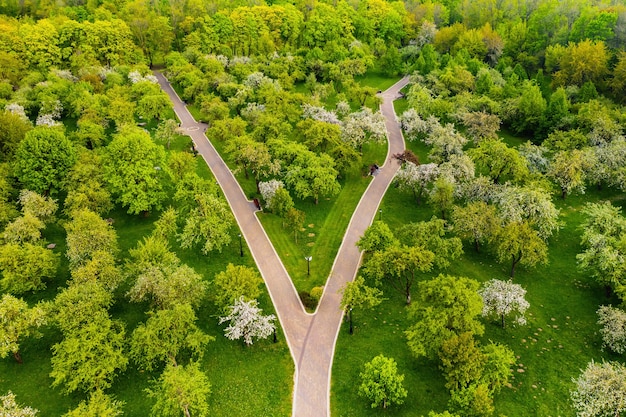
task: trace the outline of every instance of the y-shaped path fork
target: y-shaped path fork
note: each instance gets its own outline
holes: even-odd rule
[[[335,345],[343,314],[340,308],[340,288],[356,276],[362,255],[355,244],[374,219],[379,205],[399,166],[391,156],[404,150],[404,140],[393,107],[393,101],[399,97],[399,92],[408,82],[408,76],[402,79],[380,95],[383,100],[381,110],[385,118],[388,140],[388,151],[385,163],[371,182],[362,197],[352,217],[335,260],[321,300],[314,315],[306,313],[290,278],[255,214],[256,206],[245,195],[229,169],[204,134],[207,125],[196,122],[164,76],[159,72],[155,72],[160,86],[168,95],[181,122],[181,129],[192,138],[197,150],[207,163],[222,189],[265,282],[287,340],[290,351],[295,363],[294,390],[292,416],[297,417],[322,417],[330,415],[330,377]]]

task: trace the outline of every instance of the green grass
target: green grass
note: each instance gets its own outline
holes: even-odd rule
[[[212,416],[242,416],[259,415],[290,416],[294,366],[282,332],[278,329],[278,343],[272,343],[271,337],[246,348],[239,342],[230,341],[223,336],[223,326],[218,326],[218,312],[208,299],[197,313],[199,326],[216,340],[209,343],[203,357],[202,366],[211,383],[210,409]],[[0,395],[11,389],[17,396],[18,402],[40,410],[38,417],[58,417],[79,404],[86,396],[81,393],[66,395],[59,388],[51,388],[52,379],[48,376],[51,370],[51,346],[62,339],[60,332],[53,328],[45,328],[41,339],[26,339],[21,347],[24,364],[19,365],[10,357],[0,360]],[[131,363],[126,371],[115,378],[113,386],[108,392],[125,403],[124,415],[128,417],[144,417],[148,414],[154,400],[147,398],[144,391],[159,374],[141,372]],[[208,281],[212,280],[215,274],[225,269],[228,263],[256,266],[246,247],[243,258],[239,256],[239,243],[236,237],[239,231],[235,229],[232,233],[232,243],[221,252],[204,256],[195,250],[183,250],[173,245],[173,249],[182,261],[192,267]],[[107,215],[113,219],[121,251],[120,258],[125,258],[138,241],[151,231],[159,213],[155,212],[148,217],[128,215],[123,209],[117,209]],[[25,297],[30,304],[42,300],[52,300],[69,275],[68,265],[63,255],[66,249],[64,229],[54,223],[45,230],[45,239],[58,245],[54,251],[60,254],[62,262],[56,278],[47,289]],[[128,338],[137,324],[146,320],[149,305],[130,303],[123,295],[130,286],[129,282],[116,295],[116,302],[110,311],[111,316],[125,323]],[[265,314],[276,313],[265,291],[259,301]],[[171,145],[172,150],[186,149],[189,139],[180,135]],[[199,158],[198,173],[205,178],[212,178],[207,165]]]
[[[355,79],[356,82],[364,86],[372,87],[378,90],[384,91],[390,87],[398,81],[399,77],[389,77],[379,70],[375,69],[369,71],[365,74],[361,76],[356,76]]]
[[[575,414],[570,404],[569,392],[573,387],[572,378],[577,376],[590,360],[619,359],[618,357],[602,350],[595,312],[599,305],[617,301],[605,297],[604,290],[591,278],[577,270],[575,256],[580,250],[580,224],[583,220],[580,209],[584,202],[611,199],[617,206],[626,204],[623,194],[618,192],[589,190],[584,196],[574,195],[563,201],[555,197],[555,202],[562,211],[563,229],[550,240],[549,264],[535,269],[518,269],[514,281],[527,289],[527,298],[531,306],[527,314],[527,326],[501,328],[497,323],[485,321],[486,332],[482,339],[483,344],[492,341],[508,345],[517,356],[510,388],[505,388],[495,396],[496,415],[521,416],[571,416]],[[417,360],[410,355],[403,333],[410,325],[401,296],[389,288],[384,288],[387,301],[371,312],[355,311],[355,335],[348,335],[345,323],[337,344],[333,371],[331,411],[334,416],[372,416],[380,414],[380,410],[370,408],[366,400],[356,394],[360,371],[364,363],[380,353],[396,358],[400,371],[406,375],[405,385],[410,393],[405,404],[393,407],[384,413],[390,416],[424,416],[431,410],[442,411],[446,409],[449,397],[437,363],[423,359]],[[445,272],[452,275],[465,276],[483,282],[493,278],[507,279],[510,265],[496,263],[493,255],[487,250],[477,254],[471,245],[466,244],[464,256]],[[409,195],[400,193],[391,187],[383,202],[384,212],[383,218],[393,229],[407,222],[429,219],[433,213],[428,206],[417,206]],[[421,279],[429,279],[436,274],[428,274]]]

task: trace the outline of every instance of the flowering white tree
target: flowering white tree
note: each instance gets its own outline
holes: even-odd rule
[[[462,155],[464,146],[468,140],[456,131],[454,125],[450,123],[442,125],[434,118],[430,117],[427,121],[429,125],[429,133],[424,142],[433,148],[429,154],[429,158],[435,162],[440,163],[447,161],[453,155]]]
[[[550,162],[546,154],[548,150],[543,146],[534,145],[531,141],[528,141],[519,146],[518,150],[521,156],[525,158],[530,172],[533,173],[545,173],[548,169]]]
[[[253,338],[266,338],[274,332],[276,327],[274,321],[276,317],[273,315],[262,316],[262,311],[258,306],[257,300],[244,301],[244,297],[241,297],[231,306],[227,308],[231,311],[227,316],[219,318],[219,324],[230,321],[229,325],[225,330],[225,336],[231,340],[243,339],[247,346],[253,344]]]
[[[411,141],[428,132],[428,125],[426,121],[421,118],[421,117],[414,108],[410,108],[401,115],[399,119],[402,129],[405,133],[406,138]]]
[[[532,227],[536,229],[542,239],[547,239],[561,227],[558,219],[560,212],[555,206],[549,193],[539,187],[527,186],[522,187],[509,185],[500,188],[495,198],[501,219],[506,223],[517,223],[527,220]]]
[[[530,305],[525,299],[526,290],[522,288],[520,284],[515,284],[511,281],[504,281],[492,279],[483,286],[479,291],[479,293],[483,299],[483,305],[482,316],[495,316],[500,317],[503,329],[505,326],[505,316],[516,313],[515,323],[522,325],[526,323],[524,314]]]
[[[341,134],[343,140],[351,145],[355,148],[361,150],[364,143],[370,140],[377,142],[383,141],[386,137],[386,130],[384,122],[384,118],[380,112],[373,113],[368,107],[363,107],[361,111],[349,114],[344,120],[342,125]]]
[[[5,105],[5,110],[13,114],[20,116],[23,120],[28,120],[28,117],[26,116],[24,107],[22,105],[15,103],[10,103]]]
[[[572,380],[576,385],[576,389],[571,392],[571,398],[578,417],[616,417],[620,416],[622,412],[626,411],[626,368],[621,364],[617,362],[603,362],[601,365],[591,361],[586,368],[578,378]]]
[[[416,165],[416,164],[407,161],[398,171],[396,175],[396,181],[400,189],[403,190],[411,191],[418,204],[420,203],[420,199],[426,187],[436,179],[439,173],[437,165],[433,163]]]
[[[10,390],[6,395],[0,396],[0,416],[15,417],[35,417],[38,412],[39,411],[30,407],[22,407],[16,403],[15,396]]]
[[[262,197],[268,206],[272,206],[272,200],[275,195],[277,190],[284,187],[284,183],[279,180],[274,179],[264,182],[259,182],[259,190]]]
[[[143,77],[139,71],[136,70],[134,71],[129,72],[128,76],[129,80],[132,84],[136,84],[136,83],[145,81],[150,83],[157,84],[158,82],[157,78],[153,75],[151,74],[144,75]]]
[[[318,121],[340,125],[341,123],[335,112],[329,111],[322,107],[314,106],[308,104],[304,104],[302,118],[311,118]]]
[[[626,352],[626,312],[621,309],[608,306],[602,306],[597,310],[598,318],[598,322],[602,327],[600,331],[603,339],[604,346],[619,354]]]
[[[464,154],[452,154],[448,159],[448,160],[439,165],[439,175],[446,178],[447,180],[456,185],[469,181],[475,177],[475,167],[474,163],[470,157]]]

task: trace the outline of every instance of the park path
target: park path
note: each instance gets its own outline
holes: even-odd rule
[[[295,366],[292,417],[319,417],[330,416],[330,378],[335,345],[343,316],[339,306],[341,297],[338,291],[345,283],[354,280],[362,256],[355,244],[378,213],[378,206],[400,165],[391,155],[404,151],[404,140],[393,107],[393,101],[398,98],[400,89],[408,83],[408,76],[402,79],[380,95],[383,99],[381,110],[385,118],[389,144],[386,161],[369,185],[361,199],[352,217],[334,263],[322,297],[314,315],[306,313],[289,276],[255,214],[257,208],[248,200],[229,169],[204,134],[207,125],[196,122],[164,76],[159,72],[155,72],[160,86],[169,96],[174,106],[174,110],[181,121],[181,130],[191,137],[198,151],[210,168],[222,189],[267,287],[285,335]]]

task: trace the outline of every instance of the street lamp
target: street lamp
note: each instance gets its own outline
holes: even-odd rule
[[[312,256],[308,256],[304,258],[307,262],[307,276],[310,276],[310,263],[312,259]]]
[[[379,209],[379,221],[382,221],[382,209]]]
[[[239,240],[240,252],[240,256],[243,257],[244,253],[243,255],[242,241],[242,237],[241,233],[238,234]]]

